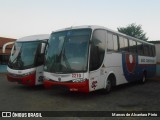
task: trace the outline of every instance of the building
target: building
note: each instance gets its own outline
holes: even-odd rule
[[[0,37],[0,65],[6,65],[8,62],[10,54],[13,44],[16,40],[17,39],[8,38]]]
[[[155,44],[156,50],[157,62],[157,64],[160,64],[160,40],[158,41],[159,40],[155,41],[148,41],[150,42],[154,44]]]
[[[156,76],[158,76],[160,80],[160,40],[156,40],[158,41],[148,41],[150,42],[154,44],[155,44],[156,50],[157,64],[157,71],[156,69],[157,73],[156,71]]]

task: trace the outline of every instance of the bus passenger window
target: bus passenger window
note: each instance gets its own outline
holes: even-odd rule
[[[108,51],[113,51],[114,49],[114,45],[113,41],[114,43],[113,39],[113,35],[110,33],[108,33],[108,37],[107,46],[107,51],[110,52]]]
[[[154,53],[153,52],[153,48],[152,50],[153,46],[149,46],[150,51],[150,55],[152,58]]]
[[[108,53],[110,51],[118,51],[118,40],[117,35],[113,35],[112,33],[108,33],[107,46],[108,44],[107,49]]]
[[[144,54],[143,49],[143,44],[139,42],[137,42],[137,46],[138,52],[139,55],[143,55]]]
[[[153,56],[154,58],[155,56],[156,53],[155,52],[155,46],[152,46]]]
[[[145,44],[143,45],[144,49],[144,54],[145,56],[149,56],[149,48],[147,44]]]
[[[114,48],[114,51],[118,51],[118,36],[117,35],[113,35]]]
[[[129,49],[131,53],[137,53],[137,50],[136,41],[134,41],[130,39],[129,42]]]
[[[119,37],[120,50],[121,51],[129,52],[128,51],[128,39],[121,37]]]

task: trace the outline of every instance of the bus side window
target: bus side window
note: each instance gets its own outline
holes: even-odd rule
[[[107,37],[107,52],[113,51],[114,49],[114,43],[113,38],[113,34],[108,32]]]
[[[149,48],[147,44],[145,44],[143,45],[144,49],[144,54],[145,56],[149,56]]]
[[[120,51],[123,51],[128,52],[128,39],[124,38],[120,36],[119,39],[119,45],[120,49],[119,47]]]
[[[155,57],[155,46],[149,45],[150,56],[153,57]]]
[[[139,42],[137,42],[137,46],[138,52],[139,55],[143,55],[144,54],[143,51],[143,44]]]
[[[108,32],[107,39],[107,50],[108,52],[113,51],[117,52],[118,50],[118,39],[117,35],[113,35],[113,34]]]
[[[137,50],[136,41],[134,41],[130,39],[129,42],[129,49],[131,53],[137,53]]]
[[[113,35],[114,47],[114,51],[118,51],[118,36],[117,35]]]
[[[119,45],[120,51],[123,51],[124,47],[124,42],[123,37],[119,37]]]
[[[150,45],[149,46],[150,56],[153,57],[155,56],[155,51],[154,46]]]
[[[152,56],[152,51],[150,45],[147,45],[148,51],[148,56]]]
[[[153,56],[154,58],[156,55],[155,46],[152,46]]]
[[[106,43],[105,45],[106,35],[106,31],[104,30],[95,30],[93,34],[91,46],[90,55],[90,70],[97,70],[102,64],[104,58],[105,52],[105,47]]]

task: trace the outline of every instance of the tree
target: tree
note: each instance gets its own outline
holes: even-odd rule
[[[121,27],[117,28],[119,32],[120,32],[133,37],[146,41],[148,40],[148,37],[146,37],[146,33],[144,33],[144,31],[142,29],[142,25],[136,25],[135,23],[131,23],[133,24],[130,24],[126,27]]]

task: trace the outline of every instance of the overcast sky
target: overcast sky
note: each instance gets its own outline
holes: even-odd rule
[[[104,26],[117,31],[117,27],[124,27],[129,24],[134,23],[142,25],[142,29],[147,33],[147,37],[151,40],[160,40],[160,0],[0,0],[0,37],[5,37],[18,38],[29,35],[37,34],[41,34],[45,33],[50,34],[52,31],[66,27],[84,25],[99,25]]]

